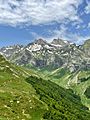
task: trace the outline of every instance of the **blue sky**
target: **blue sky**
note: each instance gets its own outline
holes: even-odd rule
[[[68,40],[77,44],[82,44],[85,40],[90,38],[90,0],[1,0],[0,3],[0,47],[9,45],[18,44],[27,44],[35,40],[35,39],[42,38],[50,42],[51,41],[55,38],[60,38],[66,40]]]

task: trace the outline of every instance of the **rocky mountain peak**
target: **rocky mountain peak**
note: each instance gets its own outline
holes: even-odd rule
[[[57,38],[59,39],[55,39],[50,43],[53,44],[58,45],[65,46],[71,43],[67,42],[69,41],[64,40]]]
[[[40,38],[40,39],[35,40],[34,42],[35,44],[44,45],[48,43],[44,40]]]
[[[90,39],[89,39],[87,40],[86,40],[82,46],[82,47],[84,50],[87,56],[88,54],[90,57]]]
[[[90,48],[90,39],[89,39],[85,41],[83,46],[86,48]]]
[[[17,53],[23,49],[23,45],[20,45],[19,44],[11,46],[3,47],[0,49],[0,53],[6,57],[7,58],[11,57],[14,53]]]
[[[40,38],[41,39],[37,39],[33,42],[29,43],[26,47],[26,48],[30,47],[31,49],[31,45],[33,48],[35,46],[39,46],[37,45],[42,46],[46,46],[44,45],[48,44],[46,41]]]

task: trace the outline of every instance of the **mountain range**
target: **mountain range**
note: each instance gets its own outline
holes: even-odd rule
[[[0,103],[0,119],[3,120],[9,120],[7,119],[14,120],[22,120],[20,119],[29,120],[61,120],[63,119],[68,120],[72,119],[73,120],[89,120],[90,116],[89,112],[88,112],[90,108],[90,40],[86,40],[82,45],[77,45],[68,41],[59,39],[55,39],[51,42],[48,43],[48,42],[42,39],[38,39],[33,42],[28,44],[29,45],[18,45],[8,46],[0,48]]]
[[[6,58],[12,62],[18,64],[16,65],[20,65],[30,67],[36,67],[42,69],[40,68],[48,67],[52,67],[52,69],[55,69],[61,67],[67,67],[71,72],[75,72],[77,70],[85,69],[89,69],[90,67],[90,40],[88,40],[82,45],[77,46],[77,45],[67,41],[59,39],[55,39],[50,43],[47,42],[41,39],[38,39],[33,42],[28,44],[29,45],[24,46],[20,45],[16,45],[12,46],[4,47],[0,49],[0,53],[6,57]]]

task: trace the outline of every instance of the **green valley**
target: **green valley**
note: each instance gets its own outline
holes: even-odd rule
[[[0,53],[3,55],[0,55],[0,120],[89,120],[90,118],[90,66],[89,61],[90,63],[89,56],[89,42],[90,40],[86,41],[82,46],[77,46],[68,42],[63,42],[63,40],[57,39],[53,40],[51,44],[46,42],[41,39],[40,39],[32,43],[31,43],[24,47],[22,46],[15,46],[5,47],[0,49]],[[86,54],[87,52],[88,50],[88,54]]]

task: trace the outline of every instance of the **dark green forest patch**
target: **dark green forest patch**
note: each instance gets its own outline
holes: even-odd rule
[[[40,78],[34,77],[32,76],[28,78],[27,77],[26,81],[33,86],[36,91],[36,92],[39,96],[39,99],[45,103],[47,104],[48,108],[48,110],[43,114],[43,118],[47,120],[89,120],[90,118],[90,113],[87,112],[87,107],[83,106],[78,96],[74,94],[70,91],[65,89],[50,81],[46,81]]]
[[[86,95],[86,97],[90,99],[90,85],[86,90],[84,94]]]

